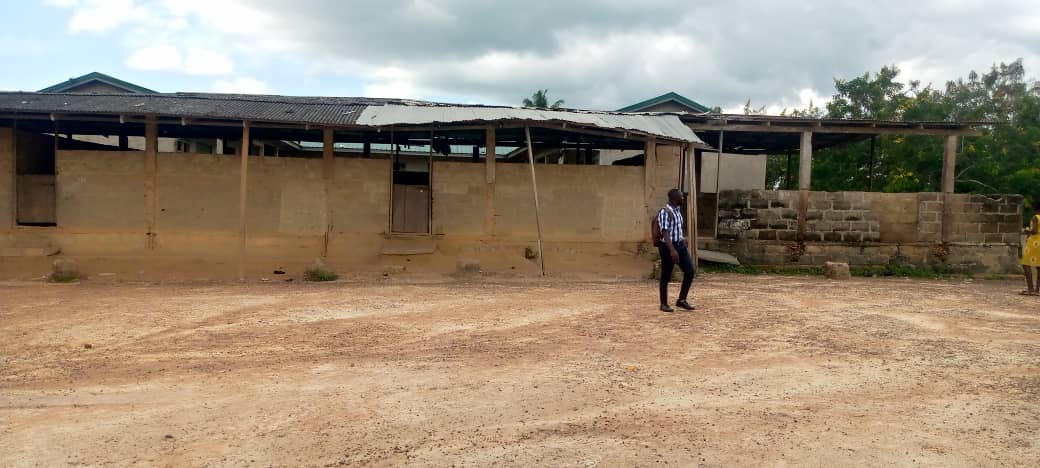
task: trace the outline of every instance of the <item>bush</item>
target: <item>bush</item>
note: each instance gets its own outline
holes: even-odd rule
[[[322,258],[319,257],[314,259],[310,267],[305,270],[303,275],[304,281],[334,281],[338,279],[338,275],[330,270]]]
[[[334,281],[338,279],[338,274],[329,271],[317,270],[313,270],[309,269],[304,272],[304,280],[307,281],[321,282],[326,281]]]

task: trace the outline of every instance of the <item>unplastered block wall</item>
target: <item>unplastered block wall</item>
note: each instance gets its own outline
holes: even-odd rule
[[[240,159],[232,156],[182,153],[159,153],[157,167],[157,197],[159,209],[156,226],[161,242],[164,233],[200,232],[217,233],[237,233],[239,224],[239,207]],[[250,208],[264,208],[247,203],[247,213]]]
[[[1021,219],[1022,197],[1018,195],[993,195],[949,194],[944,201],[943,194],[933,193],[810,192],[806,212],[805,241],[854,243],[867,242],[896,243],[943,243],[943,224],[947,225],[945,242],[976,244],[1018,244]],[[724,239],[741,239],[771,241],[797,241],[800,198],[798,191],[730,190],[721,193],[719,217],[719,238]]]
[[[769,241],[793,241],[798,239],[800,196],[798,191],[744,190],[725,190],[720,193],[719,208],[719,237],[727,239],[745,239]],[[878,216],[870,210],[863,192],[810,192],[806,212],[806,225],[804,237],[805,241],[832,242],[877,242],[880,237],[880,222]]]
[[[15,148],[14,131],[10,128],[0,128],[0,232],[11,230],[14,224],[15,182]]]
[[[643,202],[644,173],[641,167],[624,166],[536,165],[536,170],[543,231],[546,240],[567,241],[639,241],[648,236],[648,219]],[[495,202],[495,236],[530,237],[537,234],[529,165],[523,164],[503,164],[496,164]],[[434,191],[435,205],[438,196]]]
[[[247,215],[247,232],[268,234],[313,236],[324,235],[327,223],[325,212],[325,191],[321,159],[261,157],[251,157],[247,175],[248,210]]]
[[[864,192],[810,192],[808,209],[806,213],[806,240],[811,241],[838,242],[878,242],[881,236],[879,216],[871,210]]]
[[[57,226],[64,231],[80,233],[126,233],[145,232],[146,228],[144,193],[145,160],[143,152],[129,151],[57,151],[56,156],[56,204]]]
[[[647,201],[646,226],[648,226],[649,219],[657,213],[659,209],[667,203],[667,192],[674,188],[678,188],[680,171],[680,162],[681,148],[677,146],[656,145],[656,158],[648,162],[647,169],[650,173],[648,178],[649,184],[649,200]],[[644,236],[649,238],[649,233]]]
[[[947,227],[947,242],[977,244],[1019,244],[1021,240],[1023,196],[1019,195],[995,195],[957,194],[947,198],[948,207],[945,207],[949,217],[946,223]]]
[[[159,157],[158,184],[160,210],[158,224],[158,231],[203,231],[237,233],[239,224],[240,158],[223,155],[176,153],[161,153]],[[322,159],[315,159],[250,156],[247,172],[246,234],[310,236],[324,235],[326,228],[325,190]],[[388,212],[389,161],[337,158],[334,162],[334,177],[331,191],[334,228],[340,232],[384,232]]]
[[[880,242],[891,243],[938,242],[940,233],[939,217],[928,214],[922,214],[920,210],[922,201],[931,200],[935,194],[905,193],[883,193],[871,192],[865,194],[867,205],[873,214],[877,215],[880,226]]]
[[[334,162],[334,172],[333,185],[330,191],[334,233],[377,234],[385,233],[389,230],[391,175],[392,161],[387,159],[337,158]]]
[[[486,167],[484,163],[439,162],[434,162],[432,179],[433,195],[433,208],[432,229],[435,234],[480,235],[484,233],[485,210],[487,199]],[[506,166],[506,164],[497,164],[496,168]]]

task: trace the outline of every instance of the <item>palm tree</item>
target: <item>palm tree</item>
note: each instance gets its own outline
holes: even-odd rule
[[[546,109],[559,109],[564,104],[564,100],[561,99],[554,102],[550,105],[548,95],[548,89],[538,90],[529,98],[523,98],[523,105],[526,107],[530,107]]]

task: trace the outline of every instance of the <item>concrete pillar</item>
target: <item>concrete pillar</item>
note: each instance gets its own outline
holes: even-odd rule
[[[146,117],[145,130],[145,167],[144,196],[145,201],[147,248],[153,251],[156,247],[157,215],[158,210],[157,197],[157,167],[158,137],[157,122],[154,116]]]
[[[224,141],[225,140],[217,138],[215,142],[215,151],[214,149],[215,154],[221,155],[224,154]]]
[[[325,222],[326,226],[321,255],[327,258],[333,230],[333,203],[332,196],[335,164],[334,159],[334,134],[333,130],[326,127],[323,131],[323,173],[325,204]]]
[[[956,164],[957,135],[948,135],[945,142],[941,185],[943,206],[942,215],[941,236],[940,241],[945,244],[950,235],[952,228],[950,224],[952,217],[950,213],[951,200],[955,190]]]
[[[485,198],[484,229],[484,233],[489,236],[495,235],[495,185],[496,175],[495,171],[496,157],[496,131],[495,127],[487,127],[486,131],[485,142],[486,152],[485,163],[486,175]]]
[[[956,170],[956,155],[958,139],[957,135],[951,135],[946,137],[943,163],[942,178],[942,193],[954,193]]]
[[[238,272],[240,281],[245,281],[244,270],[246,239],[246,217],[247,195],[247,175],[249,153],[251,145],[251,141],[249,133],[249,122],[243,122],[242,138],[240,148],[240,174],[239,207],[239,235],[238,258]]]
[[[16,139],[17,130],[13,128],[0,128],[0,231],[6,231],[14,228],[16,221]]]
[[[800,149],[799,172],[799,190],[811,190],[811,171],[813,150],[812,149],[812,132],[802,132],[801,136]]]
[[[807,213],[809,202],[809,195],[811,188],[812,144],[812,132],[801,132],[799,168],[799,198],[798,221],[798,231],[797,235],[799,240],[804,240],[807,228]]]
[[[654,200],[652,200],[655,188],[654,178],[656,175],[656,165],[657,161],[656,150],[656,138],[650,137],[645,141],[644,154],[644,198],[645,218],[648,224],[654,210]],[[646,229],[646,238],[650,241],[650,229]]]

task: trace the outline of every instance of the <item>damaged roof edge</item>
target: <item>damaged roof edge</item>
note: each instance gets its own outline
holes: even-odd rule
[[[376,127],[403,125],[422,125],[476,122],[519,121],[538,123],[550,123],[573,124],[617,132],[629,132],[707,146],[676,114],[654,114],[644,113],[636,114],[584,111],[570,111],[507,107],[429,106],[381,105],[365,107],[358,118],[355,124]]]

